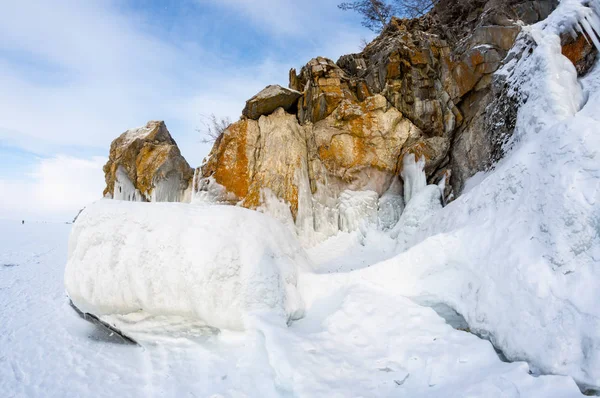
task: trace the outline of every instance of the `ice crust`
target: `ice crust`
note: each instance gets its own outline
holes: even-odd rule
[[[65,273],[65,286],[70,297],[78,308],[98,316],[110,314],[127,314],[141,311],[154,315],[177,315],[200,319],[214,327],[239,330],[245,328],[246,318],[254,313],[267,312],[283,322],[300,318],[303,314],[303,305],[296,288],[298,270],[310,267],[304,251],[290,231],[271,217],[245,209],[225,206],[192,206],[184,204],[142,203],[103,200],[88,207],[82,212],[73,228],[69,243],[69,257]]]

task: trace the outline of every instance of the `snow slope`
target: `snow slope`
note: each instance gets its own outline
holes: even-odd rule
[[[377,285],[386,291],[449,305],[463,315],[472,329],[490,338],[510,360],[527,360],[538,374],[570,374],[584,387],[600,388],[600,289],[600,166],[600,68],[596,67],[584,80],[578,82],[575,68],[561,53],[559,34],[581,25],[600,33],[600,19],[591,9],[574,0],[564,0],[548,20],[525,29],[520,42],[534,41],[531,54],[507,66],[505,70],[513,87],[517,87],[527,100],[519,112],[513,149],[486,177],[451,204],[428,218],[406,216],[417,197],[411,200],[395,231],[409,231],[409,239],[399,233],[398,250],[413,247],[394,258],[353,275],[354,280]],[[588,3],[600,12],[600,2]],[[404,217],[421,223],[402,223]],[[423,201],[425,211],[431,202]]]

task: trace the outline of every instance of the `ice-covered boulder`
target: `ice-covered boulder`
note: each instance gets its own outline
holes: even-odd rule
[[[223,206],[193,206],[184,204],[146,203],[102,200],[86,208],[79,217],[73,228],[69,244],[69,255],[65,275],[66,289],[73,303],[82,311],[101,317],[105,315],[123,315],[141,311],[153,315],[176,315],[199,319],[214,327],[238,330],[244,329],[248,318],[257,313],[266,314],[284,323],[303,317],[304,305],[296,289],[297,275],[300,269],[306,269],[309,265],[306,255],[291,232],[283,225],[269,216],[237,207]]]
[[[109,159],[104,168],[106,184],[104,195],[118,200],[141,201],[176,202],[182,201],[192,182],[193,170],[183,157],[175,141],[171,136],[163,121],[150,121],[145,126],[128,130],[114,140],[111,144]]]

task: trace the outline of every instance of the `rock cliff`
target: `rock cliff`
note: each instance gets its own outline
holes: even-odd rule
[[[374,191],[380,199],[384,194],[401,196],[403,160],[406,154],[414,154],[416,160],[424,159],[424,169],[429,183],[445,183],[447,200],[460,193],[467,178],[490,167],[502,154],[504,141],[512,132],[518,104],[503,93],[504,86],[501,78],[494,75],[508,55],[524,23],[532,23],[545,18],[556,5],[555,1],[512,2],[491,0],[486,2],[441,2],[429,15],[417,20],[393,19],[380,35],[360,53],[342,56],[337,62],[321,57],[310,60],[300,71],[290,70],[289,86],[293,93],[301,93],[295,107],[282,97],[282,91],[269,88],[250,100],[242,119],[228,128],[217,142],[198,176],[197,186],[202,190],[214,190],[221,201],[238,202],[249,208],[257,208],[265,203],[264,190],[288,203],[297,226],[306,225],[327,235],[340,228],[340,197],[345,191]],[[504,106],[507,112],[497,112]]]
[[[503,155],[515,125],[517,111],[522,98],[513,90],[508,90],[504,74],[495,73],[505,64],[523,55],[528,47],[514,48],[523,26],[543,19],[557,6],[557,0],[516,1],[512,0],[442,0],[424,17],[411,20],[394,18],[378,37],[359,53],[342,56],[337,62],[319,56],[311,60],[298,71],[289,70],[289,88],[270,85],[248,101],[239,121],[232,124],[216,141],[204,164],[196,171],[192,196],[209,197],[213,200],[276,213],[288,224],[295,224],[301,230],[328,236],[349,225],[343,214],[344,202],[355,192],[368,191],[376,194],[379,225],[387,228],[395,223],[401,210],[390,210],[390,202],[401,209],[403,200],[403,170],[409,159],[425,173],[426,182],[444,187],[442,201],[447,202],[461,193],[468,178],[493,166]],[[168,181],[175,193],[159,199],[177,200],[188,187],[192,173],[162,123],[150,122],[142,139],[127,138],[140,134],[127,132],[112,143],[110,160],[105,169],[107,176],[107,193],[122,198],[123,180],[131,182],[134,199],[155,200],[159,181]],[[563,38],[563,52],[574,64],[580,74],[585,74],[595,60],[596,50],[582,34]]]

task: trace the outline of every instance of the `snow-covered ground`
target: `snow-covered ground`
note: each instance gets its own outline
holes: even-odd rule
[[[330,274],[301,273],[302,294],[307,306],[307,316],[289,327],[258,317],[252,329],[244,332],[220,331],[180,317],[146,317],[127,329],[142,345],[129,345],[79,317],[69,305],[63,282],[70,225],[4,222],[0,227],[0,397],[137,396],[243,397],[318,396],[494,397],[559,397],[580,396],[579,390],[571,378],[555,376],[532,377],[525,363],[504,363],[499,359],[490,343],[464,331],[455,330],[431,309],[405,297],[347,279],[332,288]],[[327,243],[328,250],[339,249],[338,258],[346,271],[364,267],[364,260],[373,256],[367,248],[355,234],[347,234]],[[331,270],[332,259],[324,257],[321,266]],[[340,254],[342,248],[351,248],[347,255]],[[311,257],[320,257],[316,247]]]

